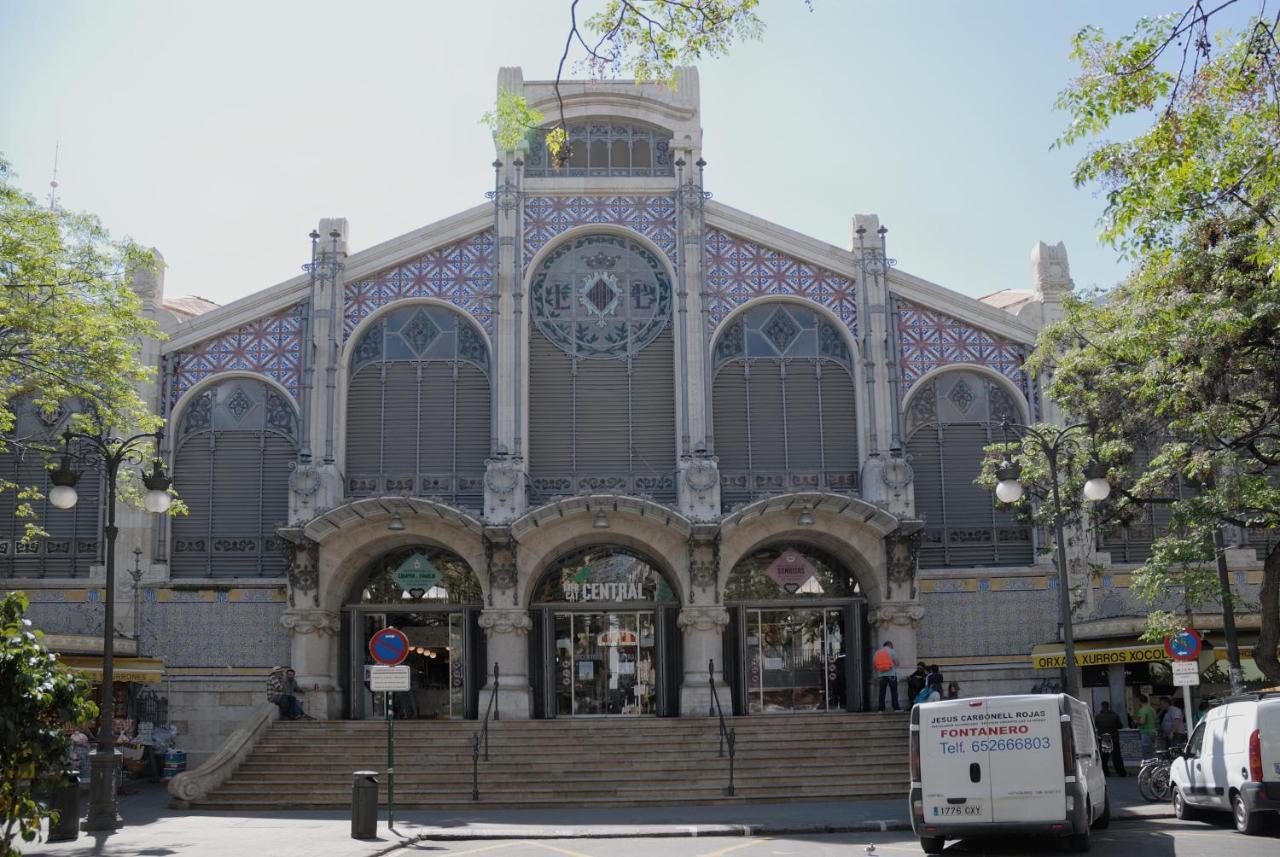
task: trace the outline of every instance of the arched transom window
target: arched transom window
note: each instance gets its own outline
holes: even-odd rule
[[[208,577],[283,576],[286,564],[275,529],[287,523],[289,508],[289,479],[296,460],[298,432],[297,414],[286,395],[265,382],[235,377],[201,390],[181,414],[176,432],[173,473],[174,486],[190,513],[172,518],[171,576],[176,577]]]
[[[603,491],[649,496],[661,502],[675,501],[675,408],[670,279],[659,259],[639,242],[615,235],[586,235],[571,239],[553,250],[534,273],[530,288],[531,319],[529,383],[530,485],[533,500]]]
[[[390,495],[429,496],[460,507],[479,509],[483,504],[483,477],[490,446],[490,417],[489,352],[481,335],[461,314],[440,306],[416,304],[393,310],[366,329],[353,347],[347,405],[346,483],[349,496]]]
[[[765,494],[814,490],[856,492],[858,468],[855,392],[852,358],[844,337],[832,322],[806,307],[779,302],[753,307],[731,322],[719,336],[714,351],[713,413],[715,445],[722,481],[722,504],[728,509]]]
[[[942,373],[913,392],[905,410],[907,450],[913,470],[916,513],[925,523],[919,557],[921,567],[956,567],[1030,564],[1033,560],[1032,526],[1016,519],[1013,511],[998,508],[993,493],[975,483],[985,456],[985,446],[1001,440],[1000,421],[1024,421],[1023,406],[1000,383],[974,372],[958,370]]]

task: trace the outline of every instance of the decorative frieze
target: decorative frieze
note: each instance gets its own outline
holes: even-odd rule
[[[677,618],[677,626],[681,631],[693,630],[703,632],[721,632],[728,626],[730,619],[728,611],[722,606],[718,605],[688,606],[681,610]]]
[[[280,618],[281,624],[293,634],[312,634],[334,636],[339,632],[341,625],[339,614],[335,612],[313,608],[290,608],[283,613]]]
[[[895,627],[917,629],[925,614],[924,606],[914,602],[883,602],[870,610],[868,620],[872,627],[883,630]]]
[[[478,619],[478,624],[484,631],[487,639],[496,636],[512,635],[526,638],[533,626],[532,621],[527,611],[519,608],[496,608],[490,607],[482,611]]]

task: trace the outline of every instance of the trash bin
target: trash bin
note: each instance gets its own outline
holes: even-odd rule
[[[351,820],[351,838],[356,839],[374,839],[377,835],[378,787],[377,772],[365,770],[353,772]]]
[[[59,813],[59,819],[50,825],[47,842],[73,841],[78,838],[80,819],[80,801],[79,796],[80,780],[78,771],[70,770],[63,773],[67,781],[53,790],[49,807]]]

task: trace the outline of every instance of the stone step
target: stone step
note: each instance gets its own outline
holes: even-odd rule
[[[620,776],[618,772],[603,770],[580,772],[570,780],[548,777],[517,779],[504,772],[481,769],[478,773],[481,780],[497,783],[512,783],[515,788],[533,788],[544,785],[554,785],[568,781],[575,784],[628,782],[647,788],[678,787],[710,778],[718,780],[728,774],[727,759],[724,764],[677,776],[659,776],[651,778]],[[800,781],[822,782],[827,780],[865,783],[905,777],[907,773],[905,764],[900,770],[885,767],[871,777],[846,766],[831,766],[801,770],[776,768],[768,769],[744,769],[735,765],[735,776],[743,779],[779,782]],[[253,774],[236,772],[225,785],[249,788],[294,788],[306,791],[337,788],[351,788],[351,772],[341,773],[330,776],[313,776],[301,781],[288,772],[269,774]],[[471,782],[471,770],[445,772],[404,770],[397,764],[396,781],[426,786],[456,782]]]
[[[543,773],[572,773],[591,770],[625,770],[630,772],[696,770],[719,759],[728,760],[711,751],[699,755],[686,754],[670,759],[660,759],[649,756],[626,758],[610,757],[568,761],[558,756],[544,758],[491,755],[489,761],[480,760],[479,764],[487,770],[525,773],[532,767]],[[905,747],[898,751],[889,749],[855,755],[827,754],[816,751],[807,755],[780,760],[773,756],[736,754],[735,764],[741,769],[788,769],[803,764],[805,768],[836,766],[862,770],[886,765],[905,764]],[[353,770],[381,767],[386,761],[385,753],[367,753],[338,760],[306,761],[287,765],[253,758],[242,764],[239,770],[263,775],[282,770],[308,776],[321,773],[349,774]],[[397,754],[396,763],[398,771],[419,769],[433,771],[460,770],[471,771],[472,755],[434,756],[426,760]]]
[[[502,782],[480,782],[481,793],[496,797],[523,798],[527,800],[597,798],[632,796],[638,798],[665,797],[674,801],[722,791],[728,783],[727,773],[722,777],[673,786],[662,783],[620,783],[612,786],[583,788],[558,786],[540,787]],[[794,796],[839,792],[845,794],[893,794],[895,790],[905,798],[909,783],[905,777],[862,783],[849,783],[836,778],[816,782],[792,781],[776,784],[765,781],[735,780],[735,785],[745,793],[767,791]],[[265,800],[286,799],[313,801],[350,799],[350,785],[282,792],[278,787],[230,786],[219,791],[218,798],[261,798]],[[470,782],[453,787],[443,784],[418,785],[401,781],[397,776],[397,796],[410,800],[426,800],[450,793],[470,793]],[[378,792],[385,799],[386,789],[383,783]]]

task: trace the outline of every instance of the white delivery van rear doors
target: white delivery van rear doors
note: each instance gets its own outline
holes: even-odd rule
[[[1062,731],[1056,695],[1028,695],[938,702],[921,705],[919,713],[922,809],[925,823],[990,823],[1061,820],[1066,816]]]

